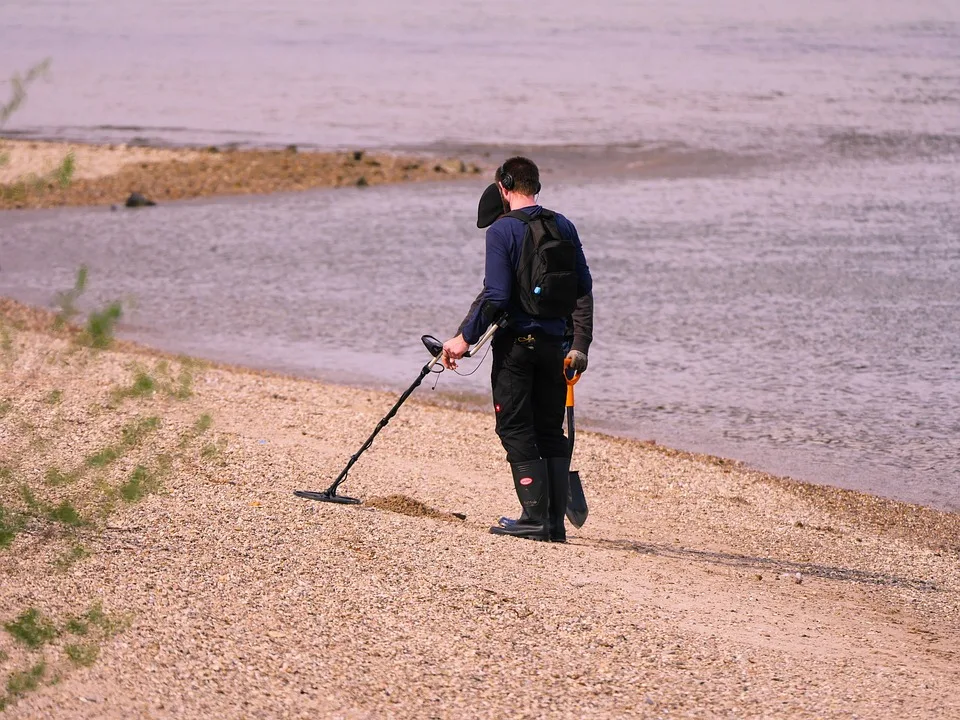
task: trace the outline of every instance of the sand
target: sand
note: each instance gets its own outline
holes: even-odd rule
[[[77,332],[51,332],[48,315],[6,301],[0,309],[0,504],[28,520],[0,557],[0,624],[34,607],[60,631],[60,637],[33,651],[0,630],[0,684],[45,660],[35,687],[9,699],[5,717],[152,718],[694,717],[941,718],[960,716],[960,516],[767,476],[733,462],[580,431],[575,459],[590,503],[590,519],[564,546],[491,536],[488,525],[518,508],[491,415],[432,405],[428,393],[415,394],[356,465],[342,491],[373,502],[357,506],[322,504],[294,497],[294,489],[324,489],[396,399],[393,395],[172,358],[127,344],[102,352],[79,346]],[[109,619],[83,637],[71,634],[66,623],[99,601]],[[49,517],[67,498],[88,524],[76,528]],[[67,647],[80,642],[99,648],[89,667],[69,659]],[[134,477],[141,478],[142,499],[124,499]],[[21,489],[25,484],[35,494],[33,517]]]
[[[0,157],[6,156],[6,163],[0,164],[0,209],[14,209],[123,204],[132,192],[140,192],[157,203],[196,197],[294,191],[321,187],[370,186],[384,183],[447,180],[475,176],[483,171],[478,165],[447,157],[423,157],[385,153],[300,151],[293,148],[278,150],[260,150],[157,148],[123,145],[92,145],[0,139]],[[75,169],[70,184],[63,188],[49,176],[69,153],[74,153]]]

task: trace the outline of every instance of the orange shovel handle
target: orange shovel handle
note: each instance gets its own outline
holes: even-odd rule
[[[580,379],[580,372],[570,370],[571,361],[569,358],[565,358],[564,363],[564,378],[567,386],[566,403],[566,407],[574,407],[574,392],[573,387]]]

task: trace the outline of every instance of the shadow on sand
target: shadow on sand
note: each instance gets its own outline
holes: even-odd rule
[[[794,573],[831,580],[837,580],[885,586],[899,587],[930,592],[940,591],[933,581],[900,577],[893,575],[819,564],[704,550],[628,540],[609,540],[580,538],[571,543],[607,549],[688,560],[708,564],[785,573]]]

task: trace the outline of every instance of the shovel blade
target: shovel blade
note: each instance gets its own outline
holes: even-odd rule
[[[577,528],[581,528],[586,521],[588,514],[588,508],[578,471],[569,471],[569,491],[566,515],[567,519]]]

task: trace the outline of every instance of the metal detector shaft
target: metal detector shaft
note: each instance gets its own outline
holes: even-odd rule
[[[371,434],[360,448],[349,460],[347,464],[331,485],[324,493],[330,496],[335,495],[338,487],[346,478],[348,473],[359,458],[370,446],[377,435],[389,422],[396,414],[401,406],[422,382],[426,375],[430,373],[433,367],[440,359],[440,353],[422,368],[416,380],[411,385],[400,397],[385,417],[384,416]]]
[[[396,414],[407,398],[411,395],[442,357],[442,351],[434,355],[430,361],[424,365],[416,379],[399,398],[387,414],[383,417],[374,430],[357,452],[350,457],[349,461],[327,490],[321,492],[300,490],[294,491],[295,495],[309,499],[348,504],[355,504],[360,502],[355,499],[336,495],[337,489],[346,479],[349,472],[360,457],[371,445],[374,439]],[[498,328],[506,323],[506,314],[493,323],[473,347],[463,356],[468,357],[473,354],[484,344],[489,341]]]
[[[497,330],[506,324],[507,320],[506,314],[503,314],[497,321],[490,325],[490,326],[473,347],[468,350],[464,355],[464,357],[469,357],[474,356],[479,348],[491,339]]]

